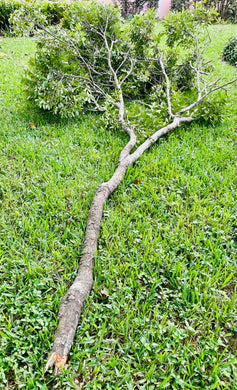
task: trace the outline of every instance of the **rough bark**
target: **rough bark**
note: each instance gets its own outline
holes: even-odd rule
[[[128,154],[134,146],[136,142],[133,131],[131,131],[129,142],[121,152],[118,166],[110,180],[99,185],[97,189],[88,215],[87,224],[83,249],[83,254],[80,260],[78,272],[74,282],[62,300],[59,310],[59,323],[54,338],[53,348],[45,367],[45,371],[54,366],[56,373],[65,366],[72,344],[85,299],[92,289],[93,283],[93,279],[94,257],[97,247],[98,238],[103,210],[105,202],[109,197],[117,188],[122,181],[125,174],[129,166],[139,159],[142,154],[162,136],[175,129],[182,123],[192,121],[193,117],[175,117],[172,123],[164,127],[156,132],[137,148],[133,154]]]

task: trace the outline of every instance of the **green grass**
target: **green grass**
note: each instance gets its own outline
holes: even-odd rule
[[[236,185],[237,125],[237,91],[233,88],[229,93],[229,104],[224,122],[215,127],[195,125],[180,129],[159,141],[128,171],[123,183],[108,201],[105,208],[96,259],[94,288],[85,305],[71,353],[67,370],[57,379],[51,373],[43,374],[43,368],[52,344],[60,300],[75,276],[82,247],[88,209],[97,185],[110,177],[115,167],[120,150],[127,137],[120,132],[104,130],[98,117],[86,115],[76,120],[62,120],[41,112],[26,103],[20,81],[24,66],[34,49],[33,41],[28,39],[1,39],[0,51],[8,55],[0,59],[0,143],[0,336],[0,388],[5,389],[153,389],[218,389],[229,390],[237,388],[237,315],[236,311],[237,199]],[[236,76],[236,69],[220,61],[221,51],[227,39],[237,33],[237,26],[221,26],[220,38],[216,38],[209,50],[209,56],[215,60],[215,71],[226,81]],[[101,294],[101,290],[107,290],[109,297]]]

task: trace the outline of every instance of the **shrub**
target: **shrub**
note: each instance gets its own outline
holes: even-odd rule
[[[10,29],[9,19],[11,15],[14,11],[19,9],[22,5],[22,1],[18,0],[10,0],[12,1],[4,0],[0,0],[0,31],[3,32],[9,31]]]
[[[232,23],[236,23],[237,21],[237,0],[227,0],[223,1],[215,0],[207,0],[203,1],[199,0],[172,0],[171,9],[172,10],[181,12],[183,8],[188,9],[192,3],[193,4],[204,1],[203,2],[203,3],[207,9],[215,8],[222,20],[228,20]]]
[[[205,100],[201,103],[199,108],[200,108],[195,116],[199,123],[202,123],[206,125],[210,125],[214,126],[218,123],[223,122],[227,114],[227,104],[228,100],[226,94],[221,92],[220,92],[213,96],[212,96]]]
[[[237,66],[237,36],[233,36],[235,37],[231,37],[227,43],[223,51],[223,60],[228,62],[232,65]]]
[[[207,8],[214,7],[215,7],[221,18],[221,19],[226,20],[232,19],[232,22],[236,21],[237,3],[237,1],[235,0],[227,0],[223,1],[215,0],[206,0],[205,4]]]
[[[36,56],[31,61],[25,77],[26,91],[29,98],[34,100],[40,107],[46,110],[51,110],[55,113],[59,113],[64,116],[71,116],[78,115],[85,107],[89,106],[93,97],[94,85],[90,83],[90,72],[85,63],[80,61],[80,56],[78,49],[82,50],[88,64],[93,62],[93,66],[102,70],[95,77],[95,82],[100,85],[103,81],[103,88],[105,95],[108,94],[111,88],[111,83],[109,78],[103,70],[107,67],[106,51],[103,42],[103,38],[93,32],[93,29],[103,28],[109,15],[109,23],[107,27],[107,32],[108,38],[119,39],[118,34],[121,30],[118,26],[121,22],[120,11],[112,5],[105,5],[102,3],[81,1],[75,3],[73,7],[67,12],[63,30],[60,26],[51,27],[50,30],[53,35],[42,34],[38,39]],[[112,58],[113,67],[120,63],[120,56],[127,48],[122,44],[118,49],[116,55]],[[123,73],[123,69],[121,69],[121,76]],[[53,36],[57,36],[56,40]]]
[[[172,13],[162,22],[163,28],[159,33],[156,28],[155,12],[150,10],[144,15],[138,15],[125,23],[118,8],[102,3],[96,2],[79,1],[68,9],[60,25],[44,28],[38,34],[36,54],[31,60],[25,75],[26,92],[29,99],[34,101],[40,108],[52,111],[63,116],[75,116],[86,110],[108,111],[112,101],[117,98],[110,63],[123,87],[124,96],[129,107],[135,108],[139,112],[141,99],[147,108],[150,104],[152,108],[148,116],[156,115],[155,121],[167,118],[166,89],[166,84],[160,61],[161,57],[171,84],[172,102],[176,111],[180,110],[182,106],[196,90],[193,86],[196,79],[195,73],[196,59],[196,37],[198,37],[201,46],[205,45],[205,37],[206,27],[216,18],[216,10],[211,10],[207,13],[205,8],[199,3],[193,12],[186,10],[181,13]],[[24,20],[19,13],[18,25],[23,26]],[[204,68],[205,73],[209,73],[211,69]],[[165,48],[161,55],[160,46]],[[111,116],[105,120],[111,123]]]
[[[232,5],[228,8],[228,21],[231,23],[237,23],[237,0],[236,3]]]
[[[49,25],[54,25],[59,23],[62,19],[66,10],[70,5],[71,4],[67,1],[59,0],[54,1],[46,0],[39,0],[36,2],[34,2],[34,7],[40,10],[45,17]]]
[[[59,23],[62,19],[66,11],[73,4],[68,0],[36,0],[38,1],[30,0],[0,0],[0,31],[5,32],[10,31],[14,22],[14,18],[21,8],[22,10],[27,10],[28,13],[40,13],[48,25],[54,25]]]
[[[66,116],[76,115],[94,105],[95,101],[94,83],[102,87],[104,94],[103,99],[100,94],[96,98],[97,103],[107,107],[109,103],[108,98],[114,89],[114,85],[111,81],[111,75],[105,72],[108,67],[107,51],[104,42],[103,35],[96,34],[95,30],[102,30],[108,17],[110,22],[107,28],[108,40],[116,42],[111,59],[113,68],[118,70],[118,79],[122,79],[133,63],[133,70],[129,76],[123,84],[123,88],[126,98],[131,101],[143,99],[150,99],[154,92],[154,86],[162,85],[164,81],[155,49],[159,40],[159,34],[155,39],[154,34],[156,24],[155,13],[150,10],[144,15],[137,14],[133,19],[125,23],[120,14],[119,9],[111,5],[95,2],[80,1],[75,3],[67,12],[63,21],[63,29],[59,26],[51,27],[51,35],[43,34],[38,38],[36,56],[32,59],[25,76],[26,91],[29,99],[33,100],[42,108]],[[194,75],[189,64],[193,57],[187,56],[182,64],[179,57],[175,55],[176,49],[167,49],[165,63],[167,72],[171,78],[174,88],[191,88]],[[100,70],[93,75],[93,83],[91,83],[91,76],[87,64],[93,69]],[[129,52],[130,60],[123,62],[125,52]],[[151,54],[155,60],[148,63],[147,59]],[[82,54],[86,62],[81,61]],[[18,23],[21,27],[23,22]]]

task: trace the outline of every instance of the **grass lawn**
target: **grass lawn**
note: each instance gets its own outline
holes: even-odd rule
[[[34,49],[34,40],[6,38],[0,40],[0,52],[7,55],[0,57],[0,335],[0,389],[111,389],[115,390],[198,389],[237,390],[237,286],[236,282],[237,272],[237,88],[230,91],[225,120],[215,128],[195,124],[181,128],[160,140],[128,171],[123,183],[107,202],[104,212],[96,261],[94,288],[85,305],[71,353],[67,370],[56,378],[50,373],[44,374],[43,369],[50,351],[57,322],[57,313],[60,301],[76,274],[82,246],[88,209],[97,185],[111,176],[126,137],[122,132],[103,129],[98,116],[85,115],[76,120],[63,120],[41,112],[26,102],[21,81],[23,69]],[[209,49],[209,57],[215,60],[215,72],[226,81],[236,77],[237,69],[224,63],[219,59],[226,40],[237,32],[237,26],[223,25],[212,29],[220,31]],[[104,289],[110,296],[102,294]]]

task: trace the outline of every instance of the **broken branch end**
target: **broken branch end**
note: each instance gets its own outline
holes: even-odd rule
[[[45,366],[45,372],[49,370],[50,368],[55,367],[55,374],[58,374],[65,366],[68,359],[68,355],[61,356],[54,351],[52,351]]]

